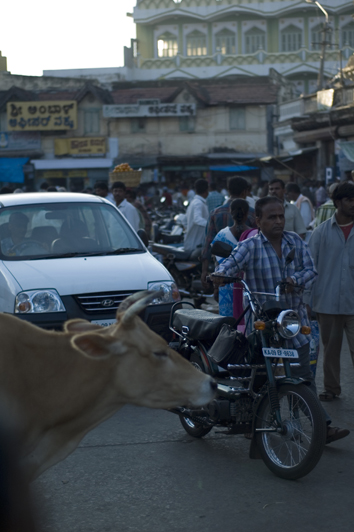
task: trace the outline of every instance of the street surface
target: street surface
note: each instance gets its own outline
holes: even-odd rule
[[[248,456],[249,442],[242,436],[228,436],[216,434],[214,430],[202,440],[194,440],[184,432],[177,417],[170,413],[126,406],[109,420],[87,435],[75,452],[65,460],[46,472],[33,483],[33,495],[37,505],[40,532],[263,532],[268,529],[274,532],[348,532],[353,530],[354,509],[353,498],[354,468],[354,405],[353,398],[354,372],[346,342],[342,352],[342,397],[331,403],[323,403],[332,417],[334,425],[349,428],[352,432],[347,438],[327,446],[320,462],[311,474],[297,481],[285,481],[274,476],[260,460],[250,460]],[[321,366],[317,375],[318,389],[322,391]]]

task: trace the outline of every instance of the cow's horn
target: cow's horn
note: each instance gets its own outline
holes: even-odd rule
[[[118,309],[118,313],[123,312],[124,312],[136,302],[146,297],[149,292],[147,290],[143,290],[136,293],[130,296],[123,300]]]
[[[163,291],[143,291],[145,292],[140,292],[131,296],[120,305],[118,312],[120,313],[124,304],[123,312],[126,307],[125,303],[135,297],[136,299],[134,303],[129,305],[127,310],[124,313],[123,317],[121,318],[121,322],[125,323],[131,319],[134,315],[138,314],[154,299],[163,295]]]

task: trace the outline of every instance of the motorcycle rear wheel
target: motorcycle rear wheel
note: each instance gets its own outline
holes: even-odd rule
[[[207,427],[181,415],[180,416],[180,421],[185,431],[191,436],[197,438],[201,438],[207,434],[211,431],[212,427]],[[194,367],[200,371],[204,372],[203,364],[201,360],[199,352],[196,350],[191,356],[190,361]]]
[[[308,474],[317,464],[320,459],[324,449],[326,440],[326,422],[324,412],[318,400],[305,384],[293,385],[288,384],[280,386],[278,392],[280,407],[281,418],[286,430],[285,435],[278,432],[256,432],[256,440],[259,451],[266,466],[277,476],[284,479],[293,480],[298,479]],[[256,428],[270,428],[276,426],[272,412],[268,395],[263,400],[257,415]]]

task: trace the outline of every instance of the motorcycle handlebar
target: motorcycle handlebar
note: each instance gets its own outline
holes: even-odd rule
[[[206,278],[207,282],[212,283],[213,283],[213,278],[221,278],[224,280],[225,284],[229,284],[231,283],[243,281],[241,277],[225,276],[221,276],[215,275],[213,276],[207,276]]]

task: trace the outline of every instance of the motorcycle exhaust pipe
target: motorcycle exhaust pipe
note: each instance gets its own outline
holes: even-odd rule
[[[217,383],[217,395],[229,399],[233,399],[233,400],[238,398],[241,397],[241,392],[234,388],[221,384]]]

